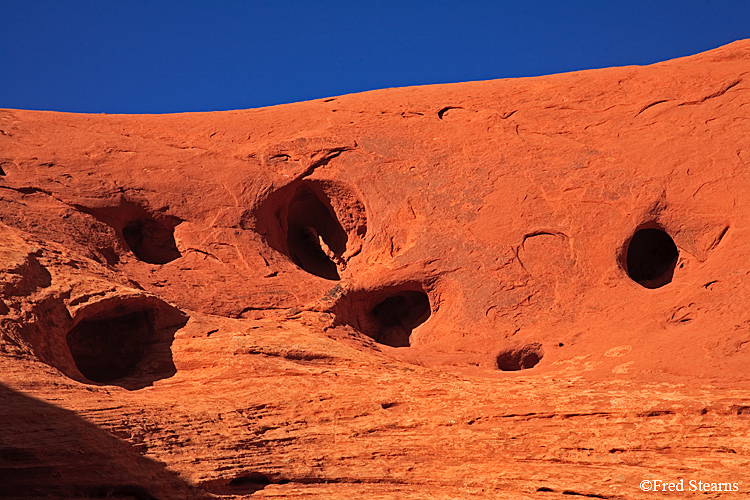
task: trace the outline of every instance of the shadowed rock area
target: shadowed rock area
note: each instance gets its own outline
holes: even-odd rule
[[[750,41],[740,41],[705,53],[643,67],[612,68],[540,77],[383,90],[261,109],[172,115],[92,115],[0,109],[0,498],[311,498],[486,499],[654,498],[639,487],[643,479],[709,483],[706,498],[748,497],[750,323],[750,145]]]

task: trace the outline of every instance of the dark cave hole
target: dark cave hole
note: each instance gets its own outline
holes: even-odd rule
[[[186,323],[187,317],[175,310],[158,311],[154,309],[143,309],[129,310],[117,309],[109,313],[82,320],[67,333],[67,344],[75,365],[86,380],[94,383],[118,385],[130,390],[142,388],[152,384],[156,380],[169,377],[177,372],[172,360],[171,345],[174,338],[174,332]]]
[[[677,247],[671,237],[663,229],[653,228],[647,228],[636,231],[628,245],[626,262],[628,275],[636,282],[645,287],[652,289],[661,287],[671,282],[676,263],[679,255]]]
[[[258,473],[251,473],[232,479],[227,486],[227,490],[233,494],[251,494],[263,489],[271,483],[271,480],[265,475]]]
[[[404,290],[389,296],[376,304],[369,312],[370,321],[366,322],[365,333],[380,343],[394,347],[410,347],[410,337],[413,329],[426,321],[431,316],[431,307],[427,294],[422,291]]]
[[[332,259],[345,253],[348,235],[337,219],[331,206],[330,202],[324,194],[319,194],[304,184],[299,186],[288,205],[287,220],[287,244],[290,257],[295,264],[306,271],[317,276],[331,280],[339,280],[340,278],[336,264]]]
[[[127,245],[140,261],[152,264],[165,264],[179,258],[181,255],[177,248],[174,238],[174,228],[180,220],[168,221],[159,221],[149,218],[140,218],[127,223],[122,229],[122,235]]]
[[[500,353],[496,359],[497,368],[502,371],[515,371],[529,369],[537,365],[542,358],[543,354],[540,345],[536,344],[532,344],[518,349],[511,349]]]
[[[355,187],[337,181],[317,179],[302,179],[281,187],[268,195],[257,208],[244,216],[240,224],[242,228],[250,228],[262,235],[270,247],[287,256],[289,260],[300,269],[315,276],[336,281],[341,279],[340,273],[346,268],[349,260],[361,251],[367,229],[366,209]]]
[[[133,374],[137,366],[143,358],[146,344],[151,342],[155,334],[149,315],[146,311],[137,311],[114,317],[82,321],[68,333],[67,342],[74,360],[81,374],[91,381],[105,383],[126,377]]]
[[[6,174],[1,165],[0,167],[0,176],[6,176]]]

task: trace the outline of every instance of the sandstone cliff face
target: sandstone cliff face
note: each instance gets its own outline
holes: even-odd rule
[[[720,498],[747,496],[750,334],[750,41],[741,41],[703,54],[644,67],[625,67],[532,78],[385,90],[254,110],[153,116],[86,115],[9,110],[0,113],[0,497],[297,498],[651,498],[638,487],[643,479],[738,484]]]

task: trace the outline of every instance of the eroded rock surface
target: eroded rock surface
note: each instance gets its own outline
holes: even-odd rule
[[[614,68],[532,78],[384,90],[256,110],[152,116],[91,115],[0,110],[0,497],[165,498],[550,498],[653,498],[638,487],[642,479],[738,484],[720,498],[748,496],[750,309],[750,41],[740,41],[703,54],[643,67]]]

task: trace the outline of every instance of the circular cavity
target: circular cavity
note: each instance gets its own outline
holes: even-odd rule
[[[242,223],[264,235],[269,246],[286,255],[296,266],[310,274],[329,280],[341,280],[340,273],[346,269],[350,259],[360,252],[367,229],[366,210],[355,188],[335,181],[306,179],[293,182],[270,194],[254,213],[255,222],[246,221]]]
[[[339,273],[334,259],[343,254],[346,249],[347,234],[335,215],[328,198],[303,184],[299,186],[288,205],[287,226],[287,244],[292,261],[299,267],[312,274],[330,280],[340,280]]]
[[[122,235],[128,247],[139,260],[152,264],[165,264],[181,257],[174,239],[174,225],[166,221],[159,221],[149,218],[141,218],[129,222],[122,229]]]
[[[115,316],[82,321],[67,333],[67,341],[71,354],[80,373],[90,381],[102,383],[109,383],[134,374],[145,353],[145,346],[153,341],[154,333],[151,319],[147,311],[137,311]]]
[[[350,326],[381,344],[393,347],[407,347],[411,345],[411,337],[413,330],[428,320],[432,313],[432,307],[428,296],[420,282],[411,281],[376,289],[351,291],[340,298],[331,309],[336,318],[336,324]]]
[[[410,337],[412,330],[427,320],[431,313],[431,309],[428,297],[423,291],[405,290],[387,297],[372,308],[370,314],[377,332],[377,336],[373,338],[380,343],[394,347],[408,347],[410,343]]]
[[[664,230],[657,228],[646,228],[639,230],[634,234],[627,247],[626,265],[628,274],[632,280],[649,289],[659,288],[671,282],[676,263],[679,255],[678,250],[673,240]]]
[[[497,368],[502,371],[515,371],[529,369],[537,365],[544,355],[539,344],[532,344],[521,348],[506,350],[497,355],[496,362]]]
[[[263,489],[271,483],[271,481],[266,475],[258,473],[251,473],[232,479],[228,484],[228,490],[233,494],[252,494]]]

